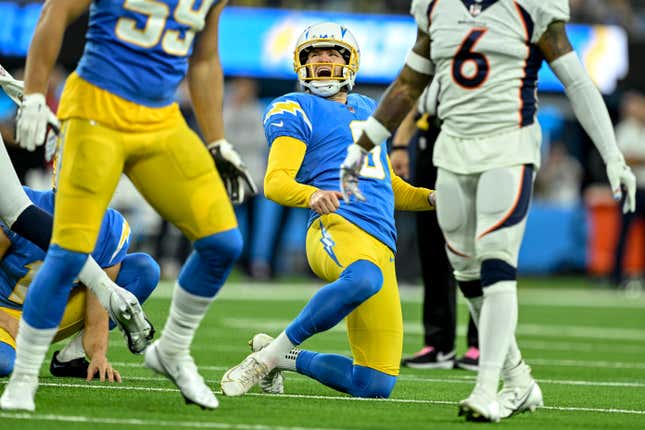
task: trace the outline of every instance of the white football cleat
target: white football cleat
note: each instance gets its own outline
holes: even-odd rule
[[[259,360],[258,353],[255,352],[246,357],[241,363],[227,371],[223,376],[221,382],[221,386],[223,393],[227,396],[239,396],[243,395],[270,373],[271,369],[265,364]]]
[[[476,387],[475,389],[467,399],[463,400],[459,403],[459,416],[465,416],[467,421],[488,422],[500,422],[500,407],[496,398],[490,398],[479,392]]]
[[[145,350],[144,360],[145,366],[165,376],[175,384],[179,389],[187,404],[195,404],[199,406],[203,409],[214,409],[218,407],[219,403],[212,391],[206,384],[203,378],[199,373],[197,367],[189,354],[177,356],[170,356],[162,354],[158,348],[159,341],[156,341]]]
[[[515,368],[502,372],[502,378],[504,382],[503,389],[496,395],[500,406],[501,418],[507,418],[519,413],[526,412],[533,412],[538,408],[543,406],[543,396],[540,387],[531,375],[531,368],[522,361]]]
[[[5,410],[19,410],[31,412],[35,412],[35,394],[38,387],[38,380],[37,376],[18,375],[13,374],[5,387],[5,389],[0,399],[0,409]]]
[[[111,319],[123,334],[127,342],[128,348],[132,353],[141,354],[151,342],[155,332],[154,328],[145,315],[142,308],[134,294],[120,287],[112,289],[107,310]]]
[[[263,392],[270,394],[284,394],[284,378],[283,373],[277,368],[272,369],[268,375],[263,378],[259,381],[259,385]],[[267,334],[263,333],[258,333],[248,342],[253,352],[258,352],[264,348],[273,341],[273,338]]]

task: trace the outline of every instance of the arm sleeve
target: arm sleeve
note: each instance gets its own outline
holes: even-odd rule
[[[395,210],[420,211],[425,211],[435,209],[430,205],[428,197],[433,190],[421,187],[414,187],[395,174],[392,169],[390,162],[388,157],[388,165],[392,181],[392,185],[395,201]]]
[[[606,107],[600,93],[591,80],[574,51],[558,58],[550,64],[552,69],[564,86],[576,117],[597,148],[606,164],[617,159],[622,159],[622,155],[617,146],[612,124]]]
[[[299,183],[295,179],[304,158],[306,150],[306,144],[298,139],[285,136],[280,136],[272,143],[269,155],[267,171],[264,182],[264,190],[266,198],[284,206],[308,208],[310,198],[313,193],[318,190],[316,187]]]

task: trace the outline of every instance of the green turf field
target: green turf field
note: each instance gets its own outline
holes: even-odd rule
[[[219,395],[220,408],[212,412],[186,406],[174,386],[141,366],[142,358],[129,354],[118,333],[111,333],[110,353],[114,366],[122,372],[124,383],[111,385],[77,380],[52,378],[44,366],[37,398],[37,413],[27,414],[0,411],[3,429],[118,429],[199,428],[252,430],[341,429],[455,429],[486,424],[465,423],[457,415],[457,402],[467,396],[473,385],[475,373],[459,370],[426,371],[404,369],[390,400],[368,400],[352,399],[296,374],[287,374],[284,396],[261,395],[257,389],[243,398],[229,398]],[[544,392],[545,408],[535,413],[518,416],[498,424],[507,428],[551,430],[558,429],[645,428],[645,297],[596,289],[577,279],[556,281],[544,279],[524,282],[520,294],[519,343]],[[314,285],[278,285],[229,283],[215,303],[197,335],[193,353],[206,379],[219,392],[218,382],[225,369],[239,362],[248,352],[247,340],[257,331],[277,334],[297,312],[314,290]],[[421,288],[402,288],[406,336],[404,353],[412,353],[421,346],[420,308]],[[344,328],[338,327],[309,341],[304,347],[327,352],[349,353]],[[162,329],[169,303],[170,285],[163,283],[144,307],[158,328]],[[460,316],[458,350],[463,353],[466,309],[462,302],[459,308]]]

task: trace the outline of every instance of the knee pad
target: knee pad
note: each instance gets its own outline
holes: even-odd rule
[[[375,398],[388,398],[393,390],[397,377],[367,367],[354,365],[353,368],[353,386],[349,393],[352,397]]]
[[[218,261],[221,265],[225,260],[232,265],[239,257],[243,248],[243,241],[242,236],[238,228],[225,231],[196,240],[193,245],[195,250],[199,253],[202,258],[207,261]]]
[[[10,345],[4,342],[0,342],[0,377],[7,377],[12,373],[14,365],[16,354],[15,349]]]
[[[481,286],[485,288],[496,283],[506,281],[515,281],[517,278],[517,270],[515,267],[504,261],[499,259],[487,259],[482,262],[481,271]]]
[[[366,260],[359,260],[349,265],[341,274],[341,278],[351,284],[351,288],[347,290],[347,294],[351,296],[350,301],[355,302],[363,302],[378,292],[381,288],[383,284],[383,274],[379,267],[373,263]]]

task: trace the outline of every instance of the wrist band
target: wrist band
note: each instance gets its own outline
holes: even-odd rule
[[[392,145],[391,149],[390,147],[390,152],[393,152],[399,150],[407,151],[409,147],[406,145]]]
[[[377,119],[371,116],[366,120],[365,126],[363,130],[366,135],[370,139],[374,146],[378,146],[391,136],[390,131],[381,123]]]

